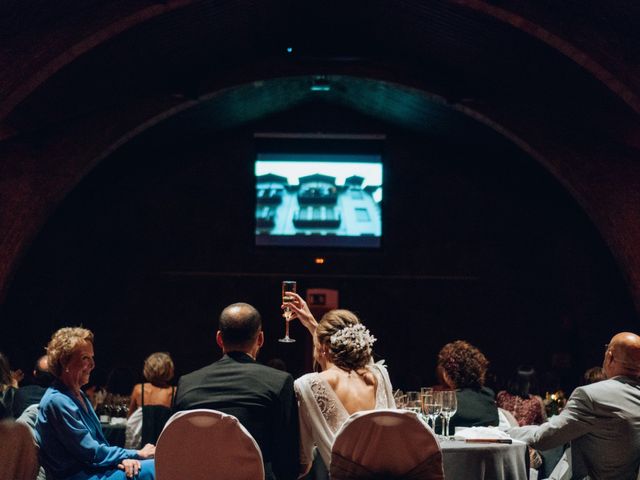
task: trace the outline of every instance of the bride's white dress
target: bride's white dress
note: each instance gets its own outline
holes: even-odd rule
[[[301,460],[301,464],[310,464],[313,459],[312,450],[315,445],[324,462],[328,467],[331,457],[331,450],[336,434],[349,415],[331,387],[318,373],[311,373],[302,376],[295,381],[294,386],[299,403]],[[385,367],[379,363],[371,364],[366,367],[377,379],[376,398],[375,409],[395,408],[395,402],[389,377]]]

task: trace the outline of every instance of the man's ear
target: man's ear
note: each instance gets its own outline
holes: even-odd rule
[[[257,345],[259,349],[260,348],[263,346],[264,340],[264,334],[262,330],[258,333],[257,341]]]
[[[221,331],[219,329],[216,334],[216,342],[219,347],[224,351],[224,344]]]

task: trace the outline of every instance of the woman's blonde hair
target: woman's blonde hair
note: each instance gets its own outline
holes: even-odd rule
[[[148,356],[144,363],[143,372],[145,379],[155,386],[160,387],[165,387],[169,385],[174,375],[174,364],[172,359],[168,353],[164,352],[155,352]]]
[[[348,370],[356,370],[362,368],[370,363],[372,353],[371,346],[375,339],[364,327],[357,316],[350,310],[338,309],[327,312],[321,319],[316,330],[316,336],[319,343],[327,348],[331,356],[331,360],[336,366]]]
[[[57,378],[61,376],[65,365],[78,345],[85,342],[93,343],[94,337],[93,333],[89,330],[81,327],[66,327],[58,330],[53,334],[46,349],[47,351],[48,364],[50,372]]]

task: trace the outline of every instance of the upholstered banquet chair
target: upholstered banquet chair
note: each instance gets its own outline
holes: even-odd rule
[[[333,446],[330,468],[331,480],[365,480],[401,478],[405,480],[444,480],[442,456],[438,442],[432,431],[414,412],[395,410],[375,410],[355,413],[346,421],[338,432]]]
[[[0,421],[0,480],[13,480],[17,479],[26,480],[35,480],[39,470],[39,464],[37,456],[37,449],[30,431],[26,425],[9,420]]]
[[[168,421],[157,442],[155,460],[156,480],[264,480],[265,476],[262,455],[256,441],[234,416],[213,410],[199,409],[175,413]]]

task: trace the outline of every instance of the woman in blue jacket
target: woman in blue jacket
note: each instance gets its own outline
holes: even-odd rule
[[[90,330],[79,328],[63,328],[54,333],[47,347],[49,369],[57,379],[41,399],[36,426],[36,439],[39,446],[41,463],[56,479],[73,480],[124,480],[129,477],[141,480],[153,480],[155,475],[153,458],[156,446],[148,444],[139,450],[131,450],[109,445],[104,436],[98,419],[87,396],[82,392],[81,387],[88,383],[90,374],[94,367],[93,335]]]

